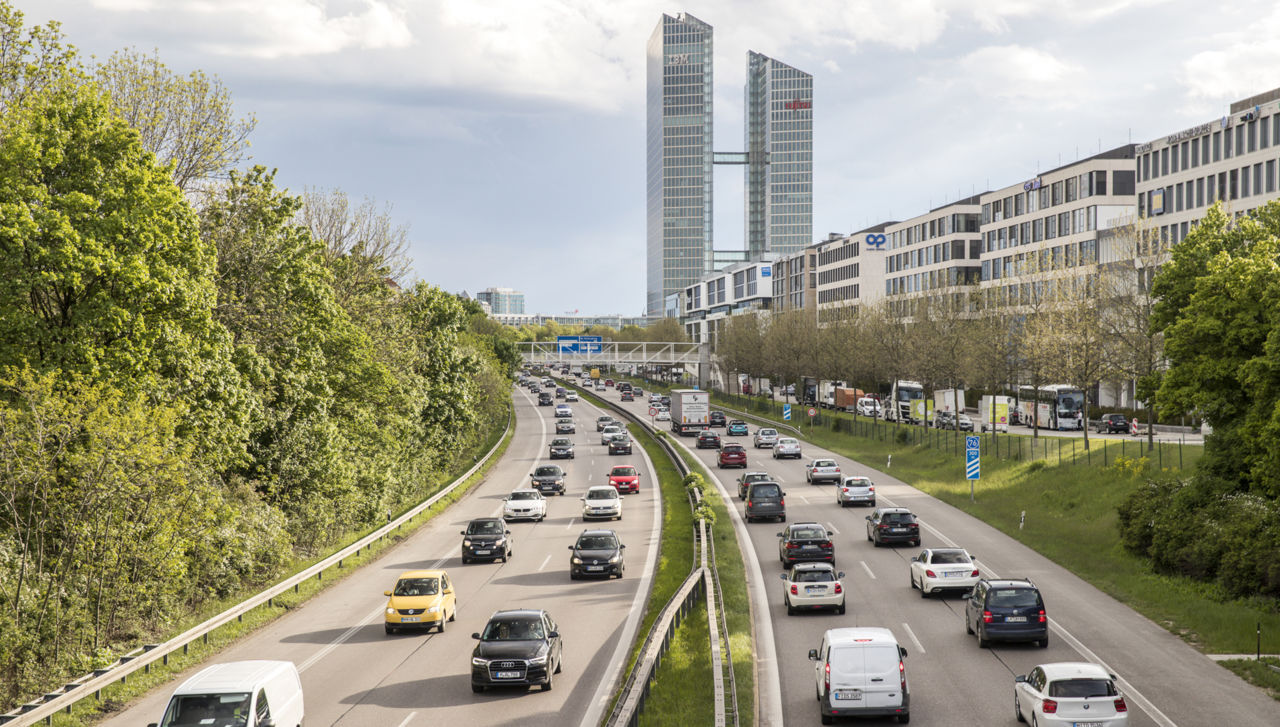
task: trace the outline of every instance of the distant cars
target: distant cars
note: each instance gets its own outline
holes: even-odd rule
[[[466,564],[474,560],[501,560],[505,563],[512,555],[512,542],[509,537],[510,531],[506,529],[503,521],[498,518],[480,518],[471,520],[466,528],[460,533],[463,537],[461,556],[462,563]]]
[[[620,495],[617,489],[612,486],[606,485],[589,487],[583,499],[582,518],[586,520],[591,519],[622,519],[622,505]]]
[[[967,633],[976,635],[980,648],[986,648],[994,641],[1035,641],[1042,649],[1049,645],[1048,622],[1044,602],[1038,589],[1029,579],[980,579],[971,592],[966,602],[965,627]]]
[[[608,455],[631,455],[633,448],[632,438],[625,432],[613,435],[608,444]]]
[[[834,563],[834,545],[824,526],[816,522],[793,523],[778,534],[779,540],[779,558],[783,565],[789,567],[797,562],[818,561]]]
[[[709,426],[714,427],[726,427],[726,417],[723,411],[711,411],[709,415]]]
[[[570,576],[573,581],[586,576],[623,577],[625,571],[624,554],[625,545],[621,543],[616,533],[612,530],[583,530],[575,544],[567,547],[573,552],[570,559]]]
[[[1115,677],[1098,664],[1079,662],[1044,664],[1034,667],[1028,674],[1015,676],[1014,693],[1015,716],[1019,722],[1031,722],[1038,725],[1059,725],[1063,726],[1096,724],[1102,727],[1126,727],[1129,723],[1127,702],[1115,683]]]
[[[610,470],[608,474],[608,484],[613,487],[620,493],[638,493],[640,476],[636,468],[631,465],[615,465]]]
[[[613,387],[615,382],[611,379],[606,379],[604,382],[604,386],[607,387]]]
[[[768,428],[759,428],[753,438],[753,444],[755,448],[772,447],[778,443],[778,434],[776,429]]]
[[[471,689],[478,693],[493,687],[539,685],[544,692],[553,688],[553,674],[561,672],[562,642],[557,625],[546,611],[523,609],[495,612],[482,631],[471,635],[479,642],[472,652],[471,667]]]
[[[867,516],[867,539],[877,547],[887,543],[909,543],[916,546],[920,545],[919,523],[909,509],[900,507],[876,508],[872,514]]]
[[[567,402],[579,402],[579,397],[575,390],[570,390],[566,393],[565,400]]]
[[[834,459],[826,458],[815,458],[805,466],[807,483],[816,484],[823,482],[840,482],[842,478],[841,470],[838,464]]]
[[[875,485],[869,478],[860,476],[849,476],[844,478],[840,486],[836,488],[836,502],[842,507],[846,507],[850,504],[867,504],[874,507],[876,502]]]
[[[532,488],[514,490],[503,500],[503,521],[509,521],[519,519],[527,519],[541,521],[546,518],[546,500],[542,493]]]
[[[571,407],[564,403],[555,405],[555,416],[558,418],[572,418],[573,415]]]
[[[1129,422],[1123,414],[1107,414],[1100,419],[1096,428],[1096,433],[1127,433],[1129,430]]]
[[[922,599],[932,594],[953,591],[970,592],[979,579],[980,573],[973,557],[962,548],[939,548],[924,550],[912,557],[909,567],[912,588],[919,588]]]
[[[556,387],[555,392],[555,398],[565,398],[567,394],[567,389],[564,387]]]
[[[758,481],[749,484],[745,504],[745,518],[748,523],[758,520],[767,519],[777,519],[782,522],[786,521],[785,500],[785,493],[777,482],[767,481]]]
[[[719,449],[721,446],[721,440],[718,434],[709,430],[703,430],[698,435],[696,445],[696,449],[711,448]]]
[[[740,420],[733,420],[728,423],[726,430],[726,436],[748,436],[749,432],[748,425],[744,422]]]
[[[773,449],[772,455],[774,459],[791,458],[798,459],[802,457],[802,448],[800,442],[794,438],[787,437],[777,439]]]
[[[388,598],[384,619],[385,633],[392,634],[402,629],[435,629],[443,634],[447,622],[454,621],[456,616],[456,600],[452,584],[444,570],[414,570],[401,573],[393,590],[383,591]]]
[[[779,577],[784,581],[784,603],[790,616],[801,610],[832,610],[839,614],[844,614],[846,609],[845,596],[841,580],[845,574],[834,570],[832,563],[814,562],[810,563],[797,563]]]
[[[621,395],[621,402],[630,402],[634,401],[634,396],[630,390],[624,390]]]
[[[558,465],[543,465],[537,467],[531,475],[531,487],[545,494],[552,493],[563,495],[565,491],[564,478],[564,472]]]
[[[755,471],[743,473],[737,480],[739,500],[746,498],[749,485],[753,482],[772,481],[772,476],[766,472]]]
[[[728,467],[740,467],[745,468],[747,465],[747,454],[745,449],[741,444],[733,443],[723,444],[718,456],[717,466],[721,469]]]

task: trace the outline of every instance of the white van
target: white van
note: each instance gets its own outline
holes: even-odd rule
[[[834,628],[825,632],[820,649],[809,650],[809,659],[815,662],[815,676],[822,724],[831,724],[836,716],[896,716],[898,723],[909,723],[909,693],[904,660],[907,654],[887,628]]]
[[[160,723],[152,723],[147,727],[301,727],[304,716],[303,693],[297,669],[292,662],[259,660],[226,663],[210,666],[193,676],[176,689]]]

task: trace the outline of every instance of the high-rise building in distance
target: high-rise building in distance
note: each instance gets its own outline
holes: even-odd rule
[[[813,237],[812,209],[813,191],[813,76],[760,53],[748,51],[745,88],[746,212],[747,259],[756,259],[765,253],[788,254],[811,244]]]
[[[510,288],[489,288],[475,294],[476,300],[485,303],[489,306],[491,314],[525,314],[525,301],[523,293]]]

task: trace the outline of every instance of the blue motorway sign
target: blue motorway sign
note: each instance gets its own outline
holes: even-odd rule
[[[966,436],[966,478],[972,480],[980,479],[980,438],[977,436]]]
[[[602,349],[602,336],[557,336],[558,354],[600,354]]]
[[[791,404],[784,404],[783,409],[783,420],[787,421],[791,420]]]

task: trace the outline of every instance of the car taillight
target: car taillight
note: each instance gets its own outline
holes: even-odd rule
[[[927,577],[932,578],[936,578],[937,576],[932,570],[926,569],[925,573]]]
[[[974,569],[971,573],[971,577],[979,577],[979,571],[978,569]]]
[[[882,523],[878,526],[879,528],[880,529],[889,529],[890,525],[887,523]]]
[[[785,507],[785,501],[784,499],[780,499],[779,501],[779,505]]]
[[[824,689],[829,691],[830,685],[830,672],[831,670],[829,661],[824,665]]]
[[[750,500],[748,500],[746,504],[747,508],[749,508],[753,507],[753,502]]]
[[[984,623],[992,623],[993,620],[991,612],[984,609],[982,617]]]
[[[1044,714],[1056,714],[1057,708],[1057,701],[1050,699],[1045,699],[1042,704],[1042,710]]]
[[[849,492],[849,488],[847,487],[842,487],[842,492],[846,493]]]
[[[841,584],[837,582],[834,588],[834,592],[837,594],[841,594],[843,591],[842,586]]]
[[[1038,620],[1041,624],[1047,622],[1047,618],[1044,610],[1042,608],[1039,612],[1039,616]]]
[[[875,489],[874,485],[869,485],[868,487],[868,491],[873,492],[875,491]]]
[[[789,542],[784,546],[788,549],[795,549],[801,546],[794,542]]]
[[[833,547],[831,542],[829,541],[824,541],[819,545],[823,548],[829,548]]]
[[[1123,697],[1119,697],[1114,700],[1115,709],[1117,713],[1127,713],[1127,705]]]
[[[906,691],[905,668],[904,663],[900,660],[899,664],[900,678],[900,685],[903,692],[905,695]]]
[[[793,595],[798,595],[798,587],[794,584],[790,586],[790,593]]]

